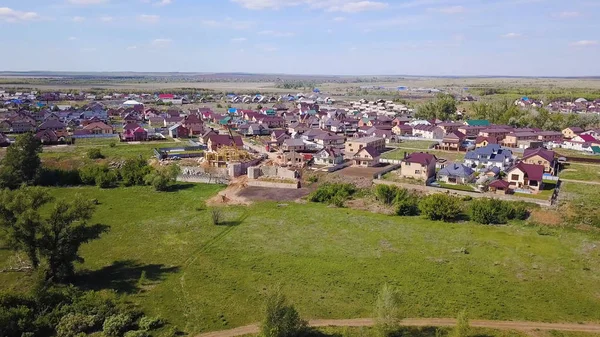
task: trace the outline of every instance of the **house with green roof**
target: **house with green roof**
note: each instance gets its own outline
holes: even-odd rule
[[[490,124],[491,123],[487,120],[467,120],[467,125],[472,126],[489,126]]]

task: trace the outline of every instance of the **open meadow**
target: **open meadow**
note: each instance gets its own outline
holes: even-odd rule
[[[433,222],[416,217],[398,217],[316,204],[261,202],[246,207],[236,206],[223,208],[224,223],[219,226],[212,225],[205,201],[223,188],[216,185],[184,185],[172,193],[155,192],[150,186],[101,190],[95,187],[53,188],[49,191],[57,198],[95,198],[100,202],[93,220],[110,226],[110,231],[81,249],[86,262],[79,266],[78,286],[94,289],[116,289],[150,314],[160,316],[189,333],[226,329],[258,321],[263,297],[267,290],[279,285],[305,318],[346,318],[371,317],[375,295],[384,282],[400,288],[402,300],[402,314],[408,317],[453,317],[465,307],[472,318],[539,321],[600,322],[600,242],[594,234],[557,229],[549,231],[517,224],[506,226],[485,226],[468,223]],[[27,274],[0,273],[0,283],[4,289],[24,290],[29,284]],[[0,269],[10,262],[11,253],[3,248],[0,252]]]

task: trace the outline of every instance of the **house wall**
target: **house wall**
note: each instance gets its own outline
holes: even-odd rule
[[[364,142],[348,140],[345,144],[345,152],[346,156],[352,156],[363,148],[370,146],[374,148],[381,153],[385,148],[385,139],[381,138],[374,141],[368,142],[366,143]]]
[[[543,165],[544,167],[546,172],[550,172],[552,170],[551,163],[545,159],[538,155],[522,160],[526,163],[529,164]]]
[[[430,163],[428,167],[423,166],[417,163],[409,163],[403,162],[400,171],[399,171],[401,176],[409,178],[418,179],[425,181],[434,176],[435,174],[435,162]]]

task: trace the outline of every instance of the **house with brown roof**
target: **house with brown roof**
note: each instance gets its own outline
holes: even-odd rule
[[[491,137],[495,138],[499,140],[503,140],[511,131],[503,128],[488,128],[479,132],[479,136],[490,138]]]
[[[506,171],[506,177],[511,189],[522,190],[537,193],[543,189],[543,181],[544,167],[543,165],[529,164],[522,162],[520,162]]]
[[[476,148],[485,147],[491,144],[498,144],[498,140],[496,138],[492,137],[488,137],[478,136],[475,141]]]
[[[373,167],[378,165],[380,158],[380,154],[378,150],[370,146],[366,146],[368,147],[364,147],[354,154],[352,158],[354,166],[367,167]]]
[[[380,153],[385,149],[385,143],[386,145],[385,139],[377,137],[364,137],[362,138],[350,138],[346,141],[345,146],[345,154],[347,158],[352,159],[354,155],[363,148],[368,147],[372,147]]]
[[[233,136],[233,138],[229,135],[210,134],[206,142],[208,150],[214,152],[218,151],[221,147],[232,147],[234,146],[239,148],[243,148],[243,141],[241,136]]]
[[[441,122],[443,123],[438,123],[436,126],[442,129],[446,134],[458,131],[458,129],[464,126],[464,124],[463,123],[451,122]]]
[[[548,173],[553,174],[555,173],[556,163],[555,156],[555,152],[541,147],[537,148],[531,148],[525,149],[523,158],[520,160],[523,162],[529,164],[541,165],[544,166],[544,172]]]
[[[541,132],[537,132],[538,140],[543,142],[547,142],[562,143],[563,139],[563,135],[562,132],[552,131],[539,131]]]
[[[456,151],[458,151],[462,149],[462,144],[465,140],[466,139],[466,135],[459,131],[453,131],[453,132],[446,134],[443,139],[440,147],[445,150]]]
[[[456,130],[464,134],[468,138],[476,138],[479,134],[482,131],[488,128],[487,126],[478,126],[464,125],[460,127]]]
[[[427,139],[441,139],[443,138],[445,133],[443,129],[439,127],[431,125],[418,124],[418,125],[413,126],[413,132],[412,132],[414,136],[421,137]]]
[[[569,127],[561,131],[564,138],[571,139],[575,137],[584,132],[584,131],[582,128],[578,127]]]
[[[397,135],[404,136],[412,136],[413,132],[413,128],[411,126],[403,124],[397,124],[392,128],[392,132]]]
[[[434,155],[426,153],[420,152],[414,152],[409,155],[405,156],[401,163],[401,167],[399,171],[400,176],[424,181],[425,182],[431,178],[435,176],[435,172],[437,159]]]
[[[517,148],[523,148],[530,147],[531,142],[535,142],[539,141],[537,133],[529,131],[525,131],[523,132],[518,132],[507,134],[501,144],[506,147]]]
[[[326,132],[319,135],[315,136],[314,141],[316,143],[323,147],[331,146],[340,147],[338,146],[343,146],[345,141],[345,138],[337,135],[334,133],[330,133]]]
[[[291,139],[285,139],[283,142],[281,147],[284,152],[288,152],[293,151],[298,152],[305,151],[306,149],[306,145],[302,139],[293,139],[289,138]]]
[[[82,130],[91,135],[100,135],[111,134],[115,133],[113,127],[105,123],[100,121],[101,122],[96,122],[88,124],[82,128]]]
[[[495,180],[488,185],[489,191],[496,194],[507,194],[511,191],[509,182],[504,180],[501,180],[497,179],[499,180]]]

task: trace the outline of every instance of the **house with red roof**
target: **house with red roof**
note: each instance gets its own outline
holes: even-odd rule
[[[352,158],[354,166],[367,167],[373,167],[379,165],[380,155],[379,151],[375,148],[371,146],[366,146],[361,149],[357,152],[356,152]]]
[[[521,161],[527,164],[531,164],[540,165],[544,166],[544,172],[554,174],[557,162],[555,159],[555,152],[541,147],[537,148],[531,148],[525,149],[524,154]]]
[[[436,175],[436,164],[437,160],[436,156],[428,153],[418,152],[415,152],[405,156],[401,163],[401,167],[399,173],[402,177],[407,178],[420,180],[425,182]]]
[[[462,144],[465,140],[466,139],[466,135],[459,131],[454,131],[445,135],[442,141],[441,148],[445,150],[456,151],[458,151],[462,149]]]
[[[508,181],[502,180],[495,180],[488,185],[489,191],[496,194],[507,194],[511,191],[510,188],[510,184]]]
[[[543,181],[544,167],[543,165],[529,164],[522,162],[520,162],[506,171],[506,176],[511,189],[525,190],[534,193],[539,193],[543,188]]]
[[[243,148],[243,141],[241,136],[233,136],[233,138],[229,135],[210,134],[207,139],[206,143],[209,151],[214,152],[218,151],[221,147],[232,147],[234,146],[239,148]]]
[[[122,141],[148,141],[148,131],[143,128],[136,123],[125,124],[123,132],[120,137]]]

